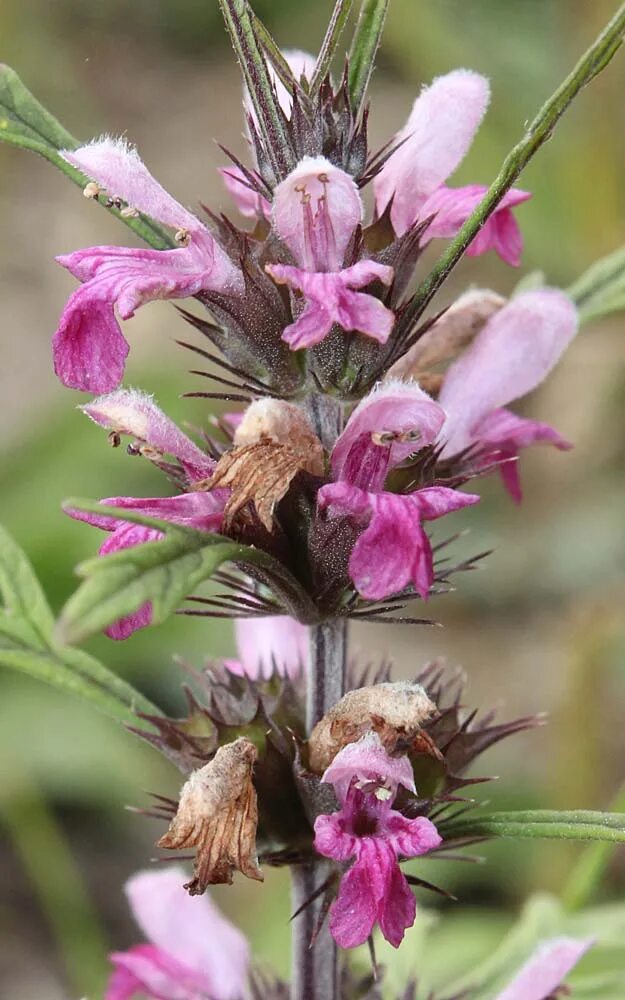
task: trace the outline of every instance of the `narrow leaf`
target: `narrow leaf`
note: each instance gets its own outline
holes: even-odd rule
[[[310,91],[312,95],[316,94],[330,69],[331,64],[336,52],[341,35],[351,12],[354,0],[337,0],[329,25],[320,50],[310,84]]]
[[[585,322],[620,310],[625,309],[625,246],[596,262],[566,291],[579,308],[581,322]]]
[[[73,182],[84,189],[88,179],[60,156],[60,150],[77,148],[80,144],[36,98],[30,93],[14,70],[0,63],[0,141],[38,153],[52,163]],[[168,231],[146,216],[133,219],[123,218],[118,210],[113,207],[107,209],[153,248],[162,249],[176,246]]]
[[[0,591],[6,611],[22,619],[32,627],[36,642],[41,648],[45,648],[46,641],[52,634],[54,626],[54,618],[41,587],[26,556],[5,529],[0,524]]]
[[[349,55],[348,85],[352,103],[356,116],[362,107],[373,71],[389,7],[389,0],[362,0],[361,9]]]
[[[287,60],[268,29],[252,10],[253,25],[258,39],[277,76],[289,92],[296,91],[299,99],[305,106],[310,104],[308,96],[303,89],[298,79],[296,79]]]
[[[247,0],[219,0],[220,7],[238,59],[265,145],[265,150],[277,181],[282,180],[295,165],[295,159],[287,129],[287,123],[269,75],[267,64],[255,29],[253,16]]]
[[[562,839],[578,841],[607,841],[625,844],[625,813],[612,813],[596,811],[560,811],[536,810],[534,811],[500,812],[462,816],[446,824],[441,822],[441,832],[444,838],[471,836],[498,837],[529,839]]]
[[[0,648],[0,665],[35,678],[54,687],[85,699],[105,714],[119,721],[136,723],[136,718],[132,710],[120,702],[118,698],[94,684],[80,674],[76,673],[53,654],[33,650]]]

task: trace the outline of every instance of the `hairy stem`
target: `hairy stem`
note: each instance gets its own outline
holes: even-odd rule
[[[469,245],[540,147],[550,138],[557,123],[578,93],[606,67],[622,43],[625,35],[625,4],[622,4],[606,27],[584,54],[571,72],[539,111],[522,138],[506,157],[498,174],[480,203],[462,227],[456,237],[441,255],[430,273],[417,290],[404,316],[404,323],[414,322],[421,314],[461,258]]]
[[[320,898],[306,907],[293,922],[291,1000],[338,1000],[337,950],[329,932],[326,921],[316,937],[313,948],[311,942],[315,933],[324,894]],[[311,628],[310,653],[307,694],[307,729],[309,733],[319,720],[344,694],[346,663],[347,635],[347,619],[336,619]],[[318,435],[328,450],[332,447],[341,429],[342,413],[341,404],[329,397],[315,395],[308,400],[308,414]],[[321,861],[292,868],[292,907],[294,912],[310,899],[327,878],[329,865]]]

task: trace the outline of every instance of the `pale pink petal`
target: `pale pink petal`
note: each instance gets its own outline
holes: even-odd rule
[[[200,974],[180,963],[166,951],[151,945],[138,945],[124,952],[117,952],[110,955],[110,959],[116,968],[108,984],[105,1000],[122,1000],[139,995],[154,1000],[211,1000],[215,995],[211,990],[211,982]]]
[[[542,945],[522,968],[513,980],[498,996],[495,1000],[545,1000],[560,986],[574,967],[593,944],[593,939],[576,939],[568,937],[554,939]]]
[[[291,251],[300,266],[311,271],[340,271],[347,246],[356,227],[362,219],[363,207],[357,187],[352,177],[322,157],[305,157],[287,177],[275,188],[272,217],[275,230]]]
[[[488,414],[533,390],[553,368],[577,331],[578,318],[575,306],[565,294],[555,289],[543,289],[520,294],[492,317],[470,346],[448,370],[438,400],[448,416],[440,437],[446,442],[443,454],[449,456],[461,451],[474,441],[473,430]]]
[[[323,775],[322,781],[334,785],[339,801],[344,802],[352,781],[363,782],[371,781],[380,783],[390,788],[395,792],[400,784],[414,793],[415,789],[413,769],[407,756],[391,757],[385,750],[378,734],[371,731],[356,742],[348,744],[336,756]]]
[[[79,408],[96,423],[118,434],[127,435],[144,442],[160,454],[173,456],[180,461],[194,478],[198,479],[210,476],[216,463],[206,454],[166,416],[154,401],[153,397],[139,390],[119,389],[114,392],[99,397]]]
[[[513,266],[519,266],[523,243],[519,227],[511,209],[531,198],[531,193],[513,188],[507,193],[471,243],[466,252],[470,256],[477,256],[494,249],[504,261]],[[452,188],[441,185],[424,203],[419,214],[419,219],[424,220],[433,215],[434,219],[423,235],[421,242],[425,243],[436,237],[449,238],[455,236],[469,216],[481,201],[488,188],[481,185],[470,185],[459,188]]]
[[[249,948],[244,935],[221,914],[208,894],[190,897],[183,887],[185,872],[178,868],[169,868],[165,871],[138,873],[126,883],[126,891],[134,917],[148,940],[207,982],[207,995],[213,1000],[234,1000],[244,993],[249,966]]]
[[[106,190],[109,197],[120,198],[134,208],[175,229],[185,228],[191,232],[205,229],[197,217],[182,206],[156,181],[140,158],[135,148],[129,145],[125,139],[105,136],[75,150],[64,150],[61,154],[66,161],[81,171],[90,179]]]
[[[377,212],[380,216],[392,199],[391,220],[396,233],[400,236],[409,229],[417,219],[426,198],[447,179],[464,157],[486,110],[489,99],[489,85],[487,79],[472,71],[460,69],[434,80],[431,86],[424,89],[415,102],[407,123],[396,137],[396,142],[404,142],[392,155],[374,181]]]
[[[239,211],[243,216],[251,218],[262,217],[269,219],[271,215],[271,205],[264,197],[251,188],[242,170],[234,165],[226,168],[220,168],[219,172],[224,182],[225,187],[235,203]]]
[[[435,402],[414,382],[391,380],[378,385],[355,408],[334,447],[331,458],[333,476],[371,490],[382,489],[386,471],[404,461],[417,450],[434,442],[439,434],[445,418],[444,410]],[[392,440],[382,444],[380,435],[391,436]],[[372,435],[376,435],[377,444],[373,442]]]
[[[310,631],[308,627],[287,616],[269,616],[256,619],[237,619],[235,623],[235,633],[239,659],[224,661],[230,672],[256,679],[268,679],[275,673],[281,676],[297,677],[308,664],[309,653],[308,648]]]
[[[394,324],[394,313],[375,297],[352,290],[350,274],[355,268],[337,272],[308,271],[287,265],[267,265],[266,269],[276,282],[285,284],[302,293],[308,304],[296,321],[284,330],[282,337],[293,349],[310,346],[321,341],[330,331],[333,324],[337,323],[346,331],[357,330],[383,343],[388,339]],[[390,269],[371,263],[370,268],[358,270],[355,276],[356,287],[363,287],[367,275],[369,281],[374,280]]]

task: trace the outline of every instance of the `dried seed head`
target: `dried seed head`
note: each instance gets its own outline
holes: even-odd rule
[[[238,512],[250,502],[254,503],[259,518],[268,531],[272,531],[274,507],[285,496],[294,477],[301,470],[321,477],[324,470],[323,448],[302,411],[296,406],[287,402],[272,400],[259,400],[249,407],[235,433],[234,440],[235,448],[221,457],[207,485],[210,489],[228,486],[233,490],[225,509],[225,524],[229,527]]]
[[[504,305],[506,300],[495,292],[485,289],[473,289],[460,296],[441,317],[389,371],[386,378],[415,378],[423,388],[427,388],[425,380],[433,378],[429,370],[435,366],[452,360],[469,345],[491,317]],[[430,380],[430,388],[436,388]]]
[[[258,819],[257,798],[252,781],[253,766],[257,758],[256,746],[247,738],[239,738],[234,742],[221,747],[209,763],[192,773],[182,789],[177,812],[166,833],[156,845],[169,850],[193,847],[197,848],[193,880],[184,886],[191,895],[202,894],[209,884],[232,883],[233,871],[240,871],[249,878],[262,881],[264,877],[258,866],[256,851],[256,832]]]
[[[122,218],[137,218],[139,215],[139,211],[132,206],[128,205],[121,209],[120,213]]]
[[[420,726],[436,712],[436,707],[420,684],[408,682],[386,682],[377,685],[360,688],[347,693],[314,727],[308,743],[310,769],[317,773],[323,773],[331,763],[337,753],[350,743],[354,743],[367,733],[373,731],[377,733],[388,753],[396,752],[399,743],[411,742],[420,734]]]

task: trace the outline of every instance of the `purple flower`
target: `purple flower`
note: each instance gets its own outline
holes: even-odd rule
[[[292,618],[285,616],[268,616],[263,618],[239,619],[235,622],[235,636],[239,658],[235,660],[225,660],[225,665],[230,672],[239,676],[246,676],[252,679],[268,679],[276,674],[293,678],[298,676],[308,663],[308,651],[309,629]]]
[[[138,873],[126,883],[126,894],[135,919],[150,943],[133,947],[126,951],[113,953],[110,957],[115,969],[108,984],[104,1000],[127,1000],[140,994],[158,1000],[239,1000],[245,993],[249,963],[249,949],[244,935],[222,916],[208,895],[197,897],[189,896],[183,887],[184,871],[168,867],[167,871]]]
[[[543,1000],[553,995],[568,974],[593,944],[593,939],[576,939],[568,937],[560,937],[544,943],[526,963],[508,986],[498,996],[495,1000]]]
[[[519,450],[537,441],[548,441],[563,450],[571,446],[558,433],[547,425],[519,417],[502,408],[508,403],[525,395],[539,385],[555,365],[577,331],[578,319],[574,305],[564,293],[552,288],[519,294],[491,318],[466,351],[449,367],[438,398],[447,415],[440,437],[445,444],[442,457],[450,457],[473,445],[481,447],[483,464],[517,456]],[[505,484],[515,501],[522,497],[515,463],[508,462],[501,466]]]
[[[487,79],[472,71],[461,69],[435,79],[417,98],[406,124],[396,137],[398,146],[376,178],[374,184],[377,211],[380,216],[390,204],[390,219],[397,235],[402,235],[416,223],[436,215],[421,241],[426,243],[430,238],[454,236],[482,198],[487,188],[475,185],[453,189],[444,184],[465,156],[488,106],[490,91]],[[511,189],[466,252],[473,256],[493,248],[508,263],[518,266],[522,245],[520,231],[511,211],[512,207],[529,198],[529,193]]]
[[[386,940],[398,948],[406,928],[413,925],[416,914],[415,898],[398,864],[398,857],[413,858],[439,847],[441,839],[434,825],[426,817],[408,819],[392,808],[399,784],[414,792],[412,768],[407,757],[391,758],[384,750],[377,734],[370,733],[341,750],[321,779],[333,784],[341,807],[337,813],[319,816],[315,822],[315,849],[324,856],[343,863],[355,858],[354,863],[342,877],[338,895],[330,909],[330,931],[339,945],[345,948],[355,947],[366,941],[377,922]]]
[[[361,223],[363,208],[356,184],[350,176],[323,158],[305,157],[275,190],[272,217],[274,228],[295,258],[297,265],[269,264],[266,269],[276,282],[286,284],[305,298],[305,307],[294,323],[286,327],[282,337],[294,349],[311,346],[324,339],[335,322],[345,330],[358,330],[384,344],[393,328],[394,314],[376,297],[356,291],[376,281],[389,286],[394,278],[392,268],[370,260],[358,262],[347,268],[343,267],[347,249],[356,228]]]
[[[151,175],[135,151],[122,141],[105,137],[81,148],[63,153],[65,159],[113,197],[127,202],[128,206],[176,229],[182,245],[176,249],[162,251],[105,246],[87,248],[56,259],[84,284],[69,298],[53,341],[55,372],[66,386],[92,392],[106,392],[115,388],[121,381],[129,348],[115,315],[115,306],[122,320],[132,317],[138,307],[151,300],[192,296],[207,290],[234,293],[243,290],[242,275],[202,223],[171,197]]]
[[[433,557],[430,542],[422,526],[423,520],[432,520],[479,501],[478,496],[439,486],[425,488],[403,495],[383,491],[387,473],[417,450],[434,442],[444,425],[445,413],[417,384],[391,381],[376,389],[356,407],[332,452],[331,464],[335,482],[323,486],[318,493],[318,508],[332,518],[347,517],[364,527],[350,555],[349,572],[358,592],[367,599],[378,600],[400,591],[411,583],[422,598],[426,600],[433,581]]]

